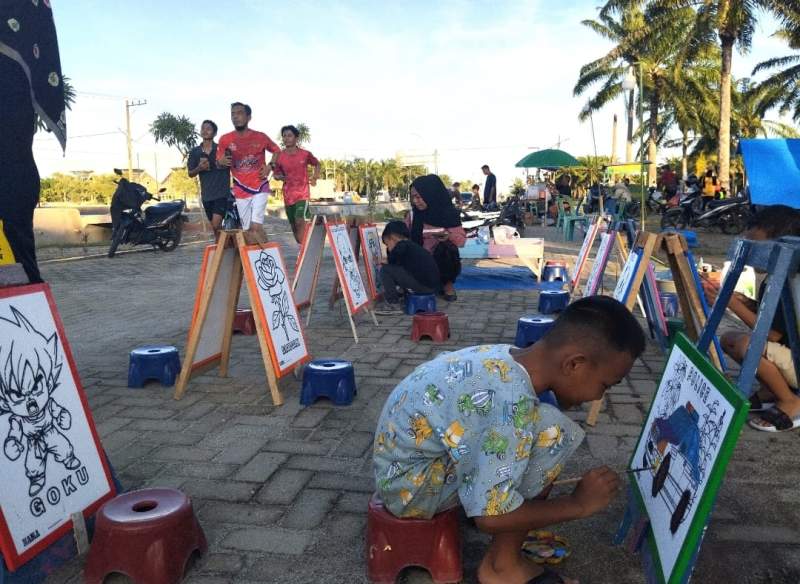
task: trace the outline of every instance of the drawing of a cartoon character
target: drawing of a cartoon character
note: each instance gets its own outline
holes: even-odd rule
[[[36,330],[27,318],[15,308],[11,307],[12,319],[0,317],[0,415],[9,413],[9,431],[3,442],[3,450],[7,460],[16,461],[26,452],[24,463],[29,485],[29,496],[36,496],[46,484],[47,461],[49,456],[69,470],[79,469],[81,463],[74,453],[73,445],[62,431],[69,430],[72,424],[72,417],[69,411],[56,402],[52,395],[58,386],[63,363],[58,352],[58,340],[55,332],[49,337]]]

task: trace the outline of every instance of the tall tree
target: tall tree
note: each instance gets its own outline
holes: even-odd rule
[[[71,106],[74,104],[76,97],[76,92],[73,85],[71,84],[71,80],[67,77],[63,77],[64,97],[65,106],[67,110],[71,110]],[[35,117],[36,131],[43,130],[47,130],[46,126],[37,113]]]
[[[175,115],[168,112],[164,112],[157,117],[152,123],[150,127],[150,131],[156,142],[162,142],[171,147],[175,147],[181,153],[184,162],[192,148],[196,145],[198,138],[198,134],[193,123],[187,116],[179,115]]]
[[[775,36],[786,40],[795,53],[784,56],[773,58],[758,64],[753,71],[754,75],[760,72],[771,71],[772,75],[761,83],[761,87],[769,92],[776,90],[771,94],[774,98],[770,106],[779,106],[782,114],[789,113],[795,121],[800,121],[800,25],[793,28],[787,27],[777,32]]]
[[[800,11],[797,0],[650,0],[651,14],[648,25],[652,30],[660,30],[669,25],[674,18],[676,11],[690,9],[694,11],[694,19],[690,29],[690,42],[681,45],[681,51],[685,54],[695,50],[699,43],[704,43],[715,35],[718,40],[721,53],[720,70],[720,97],[718,139],[718,156],[720,185],[728,190],[730,177],[732,64],[734,47],[745,54],[751,47],[759,11],[770,12],[782,24],[793,27],[797,24]],[[638,4],[638,0],[609,0],[602,11],[619,9]]]

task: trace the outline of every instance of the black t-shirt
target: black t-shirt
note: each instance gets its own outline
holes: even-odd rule
[[[201,186],[201,197],[203,201],[210,201],[222,198],[226,198],[230,193],[230,174],[228,168],[217,166],[217,144],[212,142],[212,147],[210,152],[207,156],[209,160],[209,170],[201,171],[199,175]],[[199,145],[191,150],[187,162],[187,169],[190,170],[196,168],[205,154],[202,149],[202,145]]]
[[[439,271],[433,256],[418,244],[410,240],[403,240],[398,242],[395,246],[388,254],[388,263],[392,265],[398,265],[402,267],[410,274],[421,284],[432,289],[437,289],[440,285],[440,280]]]
[[[779,303],[770,328],[781,335],[780,343],[785,345],[789,344],[786,324],[780,303]],[[757,297],[757,300],[759,307],[764,294],[767,282],[766,281],[761,284]]]
[[[484,204],[495,202],[497,194],[496,191],[496,176],[491,172],[487,177],[485,182],[484,193]]]

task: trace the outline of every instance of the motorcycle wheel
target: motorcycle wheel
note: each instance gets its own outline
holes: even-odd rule
[[[682,210],[670,210],[663,215],[661,221],[661,229],[673,228],[676,229],[686,229],[686,222]]]
[[[158,246],[162,251],[169,252],[175,250],[179,244],[182,238],[183,222],[182,220],[178,219],[171,232],[171,237],[165,240],[159,241]]]
[[[111,242],[108,253],[108,258],[113,258],[115,255],[119,245],[121,244],[124,236],[124,228],[118,227],[112,231],[112,235]]]
[[[733,213],[722,218],[720,227],[723,233],[729,235],[737,235],[743,232],[747,226],[747,217],[740,213]]]

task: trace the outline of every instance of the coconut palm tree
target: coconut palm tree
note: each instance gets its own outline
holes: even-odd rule
[[[673,22],[678,11],[693,10],[694,18],[689,30],[689,42],[679,44],[683,57],[679,59],[679,63],[689,62],[687,57],[700,46],[716,37],[721,51],[720,70],[720,97],[718,139],[718,152],[719,178],[722,187],[729,189],[731,141],[731,102],[733,49],[737,47],[741,53],[750,49],[760,10],[771,13],[782,25],[794,29],[800,21],[800,10],[797,0],[648,0],[649,12],[648,26],[651,30],[660,31]],[[609,0],[601,11],[601,15],[639,5],[641,0]]]
[[[758,64],[753,71],[754,75],[763,71],[773,71],[772,75],[762,82],[761,87],[767,90],[775,89],[777,93],[775,102],[770,105],[779,106],[781,114],[790,113],[795,121],[800,121],[800,26],[793,29],[786,28],[777,32],[775,36],[782,38],[788,42],[790,48],[799,52],[788,55],[767,60]]]

